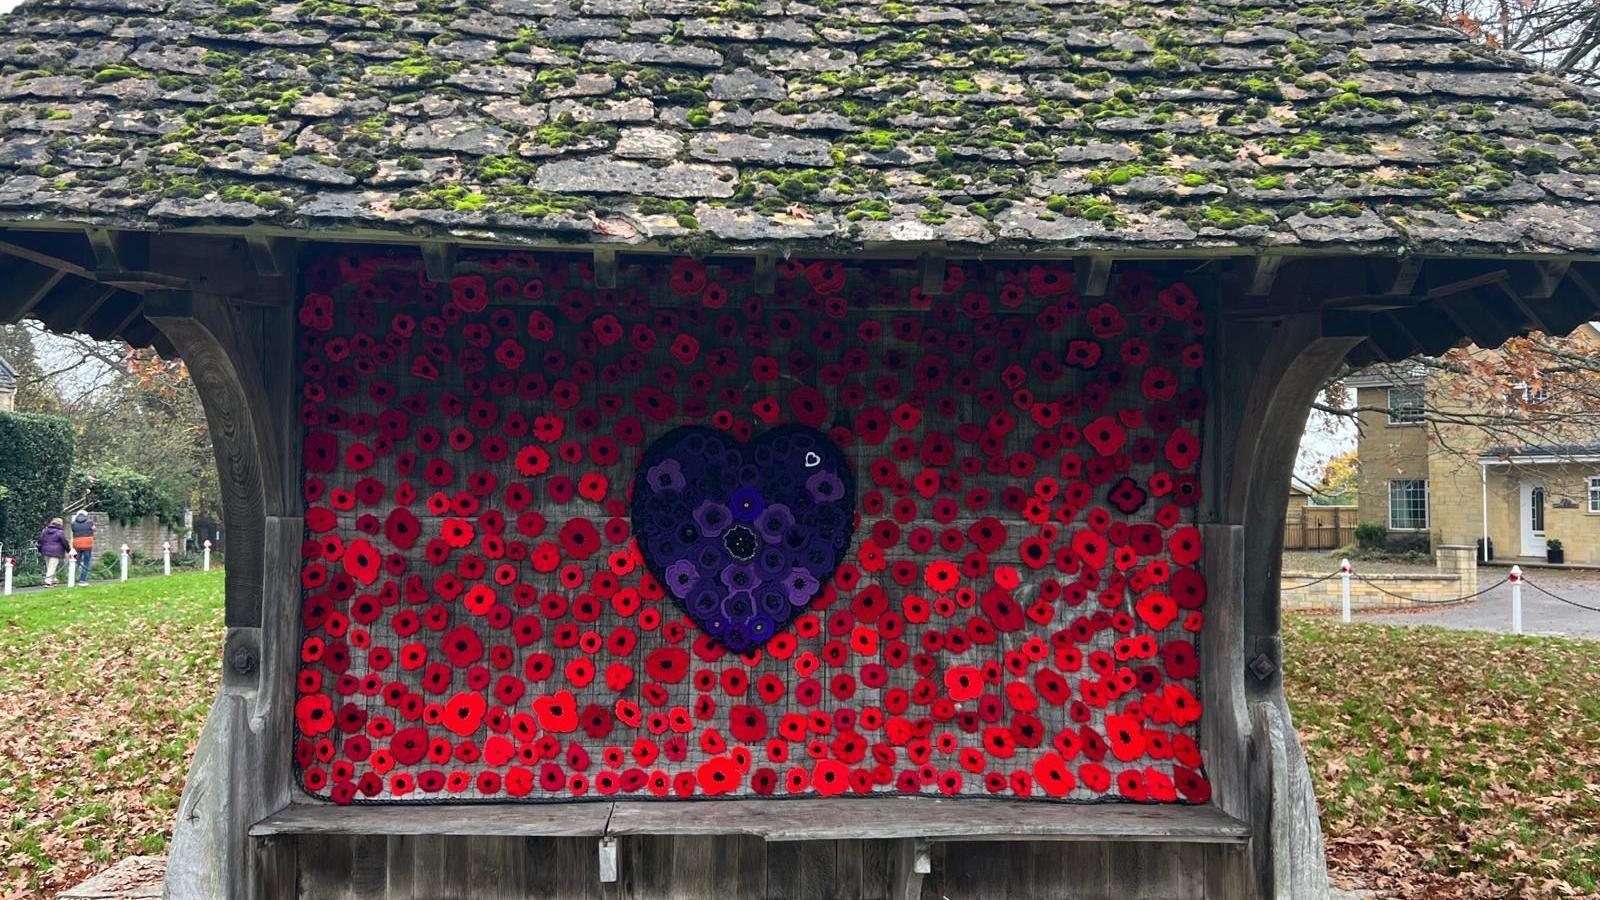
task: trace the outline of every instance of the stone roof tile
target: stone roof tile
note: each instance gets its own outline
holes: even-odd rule
[[[526,241],[569,239],[848,246],[938,241],[982,247],[1251,246],[1470,248],[1535,253],[1600,252],[1600,160],[1594,92],[1561,81],[1520,58],[1480,46],[1415,6],[1340,0],[1302,11],[1278,0],[1143,3],[1070,0],[955,0],[921,5],[875,0],[835,3],[699,0],[303,0],[33,0],[0,20],[0,219],[65,219],[141,227],[252,220],[285,228],[431,230]]]

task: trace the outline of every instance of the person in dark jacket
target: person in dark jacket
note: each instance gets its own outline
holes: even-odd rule
[[[64,529],[64,521],[60,518],[53,518],[45,527],[39,536],[37,544],[39,552],[45,561],[45,586],[52,586],[56,584],[56,570],[70,550],[70,545]]]
[[[77,552],[77,563],[79,568],[77,582],[82,585],[88,581],[93,556],[95,527],[93,520],[85,510],[79,510],[71,521],[71,548]]]

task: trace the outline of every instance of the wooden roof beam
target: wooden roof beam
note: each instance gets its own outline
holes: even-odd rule
[[[1391,332],[1395,336],[1389,340],[1395,346],[1404,345],[1407,349],[1401,358],[1412,356],[1422,352],[1424,342],[1412,331],[1400,317],[1386,312],[1374,316],[1374,332],[1387,334]]]
[[[113,340],[120,339],[123,332],[143,314],[143,296],[120,290],[115,290],[106,302],[84,323],[83,332],[98,340]]]
[[[1375,355],[1383,362],[1397,362],[1418,353],[1420,349],[1419,344],[1405,329],[1397,327],[1393,317],[1387,314],[1380,313],[1372,315],[1372,326],[1368,343],[1376,351]]]
[[[1436,305],[1420,305],[1405,309],[1397,310],[1385,314],[1385,321],[1391,321],[1403,329],[1403,333],[1410,336],[1410,342],[1415,348],[1409,355],[1421,354],[1428,355],[1437,355],[1463,342],[1462,330],[1459,325],[1441,312]]]
[[[1503,343],[1516,329],[1502,325],[1489,313],[1488,307],[1475,290],[1469,297],[1456,297],[1452,302],[1431,304],[1439,312],[1454,323],[1478,348],[1493,349]]]
[[[1502,302],[1508,304],[1520,313],[1521,320],[1530,328],[1551,334],[1551,326],[1544,312],[1536,306],[1537,301],[1525,296],[1509,282],[1501,282],[1492,287],[1483,289],[1479,292],[1486,303]]]
[[[25,261],[9,275],[0,287],[0,323],[16,322],[27,316],[68,275],[63,270],[54,268],[30,261]]]
[[[1493,270],[1476,274],[1440,284],[1436,286],[1429,286],[1423,295],[1429,300],[1441,300],[1461,293],[1508,280],[1510,276],[1506,268],[1498,268]]]
[[[40,317],[48,330],[60,333],[82,332],[86,324],[95,314],[119,289],[113,286],[75,278],[63,281],[41,306]]]
[[[1579,295],[1583,297],[1591,313],[1600,312],[1600,277],[1600,273],[1588,265],[1574,265],[1569,269],[1565,283],[1569,284],[1578,291]]]
[[[24,235],[12,232],[2,232],[0,236],[0,253],[46,267],[60,270],[68,274],[84,278],[93,278],[92,262],[66,255],[71,249],[63,245],[63,236],[55,233],[33,234]],[[51,246],[41,247],[33,245],[45,238]]]

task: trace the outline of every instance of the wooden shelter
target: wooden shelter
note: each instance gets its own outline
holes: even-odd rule
[[[187,362],[212,426],[229,535],[223,680],[182,799],[166,882],[171,898],[710,897],[1320,898],[1328,889],[1315,798],[1282,691],[1278,583],[1286,486],[1309,400],[1337,367],[1569,329],[1600,311],[1593,95],[1473,42],[1405,3],[1155,2],[699,2],[695,0],[31,0],[0,20],[0,317],[147,346]]]

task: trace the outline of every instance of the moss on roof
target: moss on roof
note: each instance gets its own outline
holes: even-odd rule
[[[136,227],[249,221],[309,229],[384,229],[517,240],[710,241],[721,245],[816,244],[840,247],[936,241],[995,249],[1318,245],[1556,252],[1600,251],[1600,162],[1594,94],[1542,73],[1522,59],[1483,48],[1409,4],[1349,0],[1306,6],[1263,0],[1208,2],[748,2],[744,0],[303,0],[42,0],[0,19],[0,220],[64,218]]]

